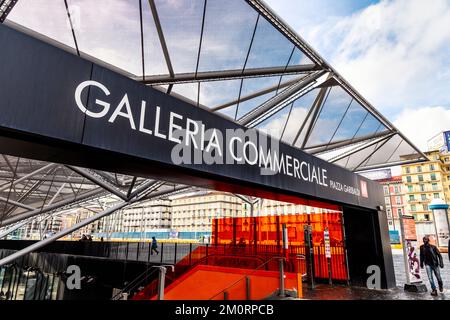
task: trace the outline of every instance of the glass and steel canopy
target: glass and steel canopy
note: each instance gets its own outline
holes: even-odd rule
[[[104,65],[128,77],[185,100],[194,105],[208,109],[245,126],[263,130],[291,145],[353,171],[359,171],[417,161],[425,160],[426,156],[421,152],[348,83],[316,52],[261,0],[0,0],[0,22],[85,58]],[[181,190],[186,187],[91,170],[84,170],[3,155],[0,159],[0,199],[5,207],[0,213],[2,220],[70,199],[77,203],[81,194],[88,194],[84,200],[97,205],[99,196],[113,195],[118,199],[145,184],[155,184],[148,197],[154,192],[159,195]]]

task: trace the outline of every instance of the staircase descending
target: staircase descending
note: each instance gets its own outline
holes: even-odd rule
[[[211,299],[228,287],[233,286],[233,290],[241,292],[236,297],[241,297],[247,289],[242,293],[242,286],[248,283],[243,280],[250,277],[252,285],[252,298],[259,299],[263,298],[261,294],[268,296],[279,286],[279,269],[280,249],[272,246],[245,247],[229,246],[210,246],[199,246],[175,265],[174,271],[168,269],[166,276],[165,299]],[[147,300],[156,299],[158,287],[158,279],[155,279],[130,298],[134,300]],[[286,271],[296,271],[294,267],[285,263]],[[292,275],[287,278],[296,281],[297,277]],[[223,294],[219,295],[219,299],[224,299]],[[234,299],[235,293],[228,298]],[[268,287],[264,289],[265,283]],[[304,265],[302,269],[307,269]]]

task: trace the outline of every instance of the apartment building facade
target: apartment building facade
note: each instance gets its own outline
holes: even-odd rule
[[[407,214],[414,216],[416,223],[417,234],[435,234],[436,230],[433,221],[433,215],[429,207],[430,202],[434,199],[441,199],[448,203],[450,199],[450,154],[445,150],[433,150],[425,152],[429,160],[425,162],[407,165],[402,165],[402,180],[405,187],[405,207]]]
[[[406,213],[405,204],[405,188],[401,176],[392,176],[394,177],[378,180],[379,183],[383,185],[383,189],[385,202],[385,206],[388,223],[389,230],[397,230],[397,231],[401,229],[400,222],[400,217]]]
[[[175,198],[173,198],[171,203],[172,211],[172,230],[179,232],[211,232],[213,218],[230,217],[237,217],[242,216],[245,210],[242,199],[232,194],[212,191],[204,191]]]
[[[149,232],[158,229],[169,229],[171,226],[171,201],[168,199],[158,199],[156,200],[146,201],[119,211],[105,218],[102,232],[110,233],[115,232]]]

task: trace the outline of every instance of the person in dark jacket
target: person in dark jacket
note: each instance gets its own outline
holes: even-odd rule
[[[440,268],[444,267],[442,255],[437,247],[429,243],[429,238],[430,237],[426,236],[422,239],[424,244],[420,246],[420,263],[422,270],[425,264],[427,274],[432,290],[431,295],[436,296],[437,294],[436,286],[434,280],[433,273],[437,280],[440,292],[443,292],[443,282],[440,273]]]
[[[157,249],[157,247],[158,247],[156,238],[153,235],[152,239],[151,248],[151,255],[153,255],[154,250],[158,256],[159,252]]]

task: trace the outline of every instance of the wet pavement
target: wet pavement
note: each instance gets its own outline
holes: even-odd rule
[[[372,290],[361,288],[351,288],[340,286],[318,285],[314,291],[304,289],[304,294],[303,299],[322,300],[450,300],[450,290],[445,290],[444,293],[439,293],[437,297],[430,296],[430,292],[420,293],[413,293],[405,292],[403,288],[399,288],[388,290]]]
[[[443,279],[445,289],[443,293],[439,293],[436,297],[430,295],[430,287],[425,270],[421,270],[421,274],[423,281],[427,287],[428,291],[423,293],[410,293],[403,290],[404,285],[406,281],[403,260],[403,256],[401,250],[394,250],[393,255],[394,265],[397,284],[397,288],[388,290],[371,290],[363,288],[352,288],[341,286],[318,285],[315,290],[309,290],[304,288],[303,292],[304,294],[303,299],[322,300],[450,300],[450,263],[447,254],[443,254],[444,260],[444,269],[441,269],[441,275]]]

